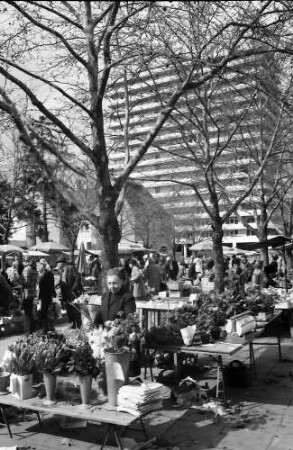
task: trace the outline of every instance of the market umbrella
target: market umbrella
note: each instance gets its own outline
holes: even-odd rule
[[[35,250],[29,250],[24,253],[24,257],[26,255],[34,257],[48,257],[49,255],[50,254],[41,251]]]
[[[29,250],[38,251],[40,251],[51,254],[54,253],[58,253],[66,251],[70,251],[70,249],[64,245],[53,241],[49,241],[47,242],[42,242],[33,246],[29,248]]]
[[[238,249],[239,248],[245,250],[254,250],[259,249],[265,247],[271,247],[275,248],[287,244],[292,241],[292,239],[282,235],[278,235],[261,242],[260,241],[252,243],[238,243],[236,244]]]
[[[88,271],[88,265],[86,260],[86,256],[85,249],[83,242],[82,242],[80,246],[77,263],[77,269],[80,274],[86,274]]]
[[[204,250],[208,251],[212,251],[213,249],[213,242],[210,240],[206,240],[199,242],[191,246],[189,249],[193,251],[204,251]]]
[[[24,249],[20,248],[20,247],[8,244],[3,244],[1,245],[0,246],[0,254],[12,253],[14,252],[23,253],[24,251]]]

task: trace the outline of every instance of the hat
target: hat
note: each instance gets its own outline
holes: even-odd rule
[[[63,263],[61,262],[66,263],[67,263],[67,260],[65,256],[59,256],[57,259],[56,263],[58,264],[59,263]]]

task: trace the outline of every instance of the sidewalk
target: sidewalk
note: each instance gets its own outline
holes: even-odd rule
[[[255,346],[257,378],[249,388],[229,388],[227,393],[232,405],[236,406],[233,414],[215,417],[214,413],[193,407],[184,409],[172,406],[170,401],[166,401],[163,410],[151,413],[144,419],[149,438],[156,437],[158,446],[150,447],[159,449],[202,450],[206,449],[215,450],[293,450],[293,398],[292,367],[293,347],[291,338],[286,335],[282,340],[282,361],[278,360],[277,345],[267,346],[261,345]],[[18,449],[52,450],[71,448],[79,450],[92,450],[100,448],[97,444],[101,435],[100,428],[90,424],[85,428],[69,430],[61,430],[59,426],[60,417],[51,417],[47,415],[43,417],[43,429],[39,430],[37,419],[34,414],[23,415],[20,411],[14,418],[11,428],[14,436],[11,440],[5,427],[0,425],[0,447],[17,445]],[[0,360],[7,346],[17,337],[10,337],[0,339]],[[243,361],[248,361],[248,349],[246,346],[234,357]],[[139,432],[130,430],[126,436],[143,442],[143,434]],[[274,338],[263,338],[258,342],[267,341]],[[115,448],[113,441],[113,447],[107,445],[106,449]]]

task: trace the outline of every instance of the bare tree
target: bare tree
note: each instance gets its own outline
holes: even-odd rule
[[[271,41],[276,31],[276,25],[286,20],[291,6],[269,1],[254,4],[248,8],[245,2],[176,2],[169,4],[158,2],[115,1],[101,2],[1,1],[0,6],[8,25],[1,33],[0,73],[5,84],[0,87],[0,109],[12,119],[19,132],[21,140],[27,145],[47,177],[53,181],[58,189],[59,184],[47,162],[50,154],[57,158],[60,164],[77,177],[90,180],[95,191],[98,214],[91,208],[87,209],[74,192],[62,190],[62,194],[69,197],[99,231],[102,242],[102,255],[105,268],[116,265],[118,260],[118,243],[120,239],[120,232],[117,218],[120,195],[128,178],[147,152],[154,140],[169,118],[176,105],[185,93],[205,85],[237,59],[276,50]],[[179,70],[175,71],[177,81],[173,90],[165,95],[160,106],[151,119],[148,130],[134,146],[119,173],[113,177],[109,166],[109,154],[112,149],[106,125],[112,114],[110,96],[118,81],[125,83],[125,67],[132,65],[134,71],[143,65],[150,73],[155,73],[158,62],[167,64],[171,53],[173,62],[177,59],[181,60]],[[62,154],[35,126],[35,120],[40,114],[59,129],[72,153],[72,158]],[[204,33],[189,20],[189,28],[184,28],[181,24],[195,16],[205,25]],[[254,46],[257,29],[259,33],[258,44],[265,36],[269,47]],[[279,44],[281,51],[291,51],[284,38]],[[212,177],[212,170],[210,165],[207,170]],[[189,39],[190,31],[196,39]],[[156,89],[155,80],[151,87]]]

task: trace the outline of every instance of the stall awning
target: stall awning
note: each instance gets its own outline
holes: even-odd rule
[[[282,235],[277,235],[267,240],[262,242],[248,243],[238,243],[236,244],[237,248],[239,248],[243,250],[254,250],[266,247],[274,247],[272,248],[280,247],[293,241],[292,239]]]

